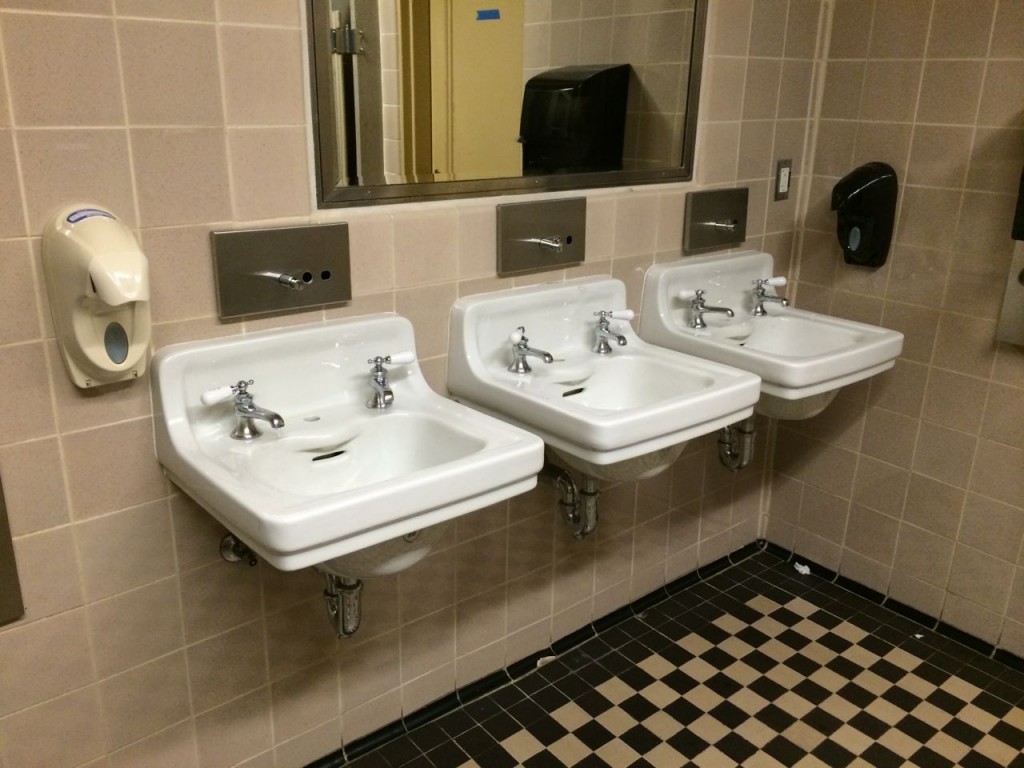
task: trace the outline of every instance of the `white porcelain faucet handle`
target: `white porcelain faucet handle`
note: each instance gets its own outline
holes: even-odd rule
[[[635,319],[635,312],[630,309],[621,309],[619,310],[611,310],[608,314],[611,318],[616,319],[629,321]]]
[[[390,354],[388,357],[390,359],[390,363],[396,365],[406,364],[414,362],[415,358],[414,352],[410,350],[405,350],[399,352]]]
[[[694,298],[698,296],[698,291],[693,289],[680,289],[676,295],[678,299],[685,300],[689,300]]]
[[[227,385],[220,387],[212,388],[201,393],[200,398],[203,405],[210,406],[229,400],[234,396],[235,388],[231,385]]]

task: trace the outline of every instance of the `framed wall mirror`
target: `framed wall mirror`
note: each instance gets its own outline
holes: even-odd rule
[[[517,0],[306,0],[318,197],[320,208],[691,180],[708,0],[602,0],[575,4],[573,14],[562,19],[558,4]]]

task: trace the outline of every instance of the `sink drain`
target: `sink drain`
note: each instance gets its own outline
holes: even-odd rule
[[[571,389],[564,392],[562,394],[563,397],[569,397],[580,394],[584,391],[585,387],[579,387],[577,388]]]
[[[332,459],[345,454],[347,452],[343,449],[333,451],[315,456],[310,459],[314,462]]]

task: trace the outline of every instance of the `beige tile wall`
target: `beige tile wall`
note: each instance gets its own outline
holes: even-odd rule
[[[833,406],[812,421],[779,424],[768,537],[896,599],[1020,655],[1024,646],[1024,350],[993,341],[1013,243],[1009,236],[1017,185],[1024,160],[1024,6],[1015,0],[836,0],[809,201],[794,291],[800,306],[897,328],[906,335],[904,350],[894,369],[869,383],[846,388]],[[884,160],[895,168],[902,184],[895,240],[887,266],[873,271],[844,265],[833,235],[835,217],[829,210],[831,190],[837,179],[864,161]]]
[[[165,480],[154,457],[150,397],[145,381],[84,393],[69,384],[57,352],[39,265],[39,232],[54,208],[72,199],[107,206],[135,228],[150,261],[156,346],[358,313],[395,310],[413,319],[424,370],[438,389],[444,386],[448,307],[458,295],[507,286],[494,273],[494,200],[313,212],[307,158],[309,123],[302,98],[303,35],[298,1],[5,0],[0,11],[0,283],[10,290],[0,306],[0,463],[28,614],[0,631],[0,766],[80,766],[299,766],[560,638],[644,593],[754,540],[761,512],[765,441],[752,468],[733,476],[716,462],[713,438],[694,440],[672,470],[647,481],[602,487],[600,529],[587,542],[573,542],[557,519],[553,492],[542,489],[458,520],[437,552],[409,571],[366,583],[363,627],[352,641],[338,642],[327,625],[316,574],[227,565],[218,558],[219,526]],[[807,71],[818,7],[803,0],[759,6],[714,1],[713,63],[739,75],[740,90],[718,99],[713,80],[709,100],[726,110],[703,128],[700,184],[750,181],[766,191],[771,164],[753,157],[775,143],[801,156],[808,78],[768,94],[757,85],[756,118],[733,104],[762,64]],[[226,324],[216,320],[208,241],[211,229],[315,220],[350,221],[355,299],[346,307]],[[654,260],[678,257],[684,184],[590,194],[587,265],[530,279],[610,273],[626,282],[635,305],[644,271]],[[788,255],[795,213],[756,205],[751,245],[770,244]],[[785,34],[786,43],[747,61],[748,45],[761,46],[769,30]]]

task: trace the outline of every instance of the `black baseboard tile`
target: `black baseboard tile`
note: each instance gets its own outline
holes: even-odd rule
[[[925,628],[933,631],[937,628],[938,619],[910,606],[900,602],[892,598],[885,598],[883,605],[903,617],[921,625]]]
[[[351,761],[393,740],[402,736],[407,732],[402,719],[389,724],[345,746],[343,750],[345,759]],[[317,768],[326,768],[326,766],[322,767],[316,764]]]
[[[766,540],[764,540],[764,546],[763,551],[778,558],[784,562],[788,562],[794,555],[793,551],[786,549],[783,547]]]
[[[554,650],[549,647],[528,656],[507,666],[505,670],[512,681],[517,680],[524,675],[536,669],[540,660],[555,655]]]
[[[698,584],[701,580],[696,570],[674,580],[665,586],[666,593],[669,597],[676,595]]]
[[[856,595],[877,605],[881,605],[885,602],[886,598],[884,594],[851,579],[845,576],[839,575],[833,583]]]
[[[611,628],[634,616],[636,613],[632,604],[628,604],[594,621],[591,625],[599,635],[606,630]]]
[[[511,681],[508,671],[503,668],[461,688],[456,691],[459,701],[464,705],[469,703],[482,696],[486,695],[500,687]]]
[[[993,655],[993,659],[1019,672],[1024,673],[1024,658],[1004,649],[996,649]]]
[[[965,631],[959,629],[950,625],[945,622],[939,621],[935,631],[942,636],[969,648],[980,654],[987,656],[991,656],[995,650],[995,646]]]
[[[559,655],[574,648],[584,642],[596,636],[596,632],[592,623],[552,643],[552,649],[555,655]]]
[[[670,596],[667,590],[663,586],[633,601],[629,606],[630,610],[633,615],[639,615],[653,606],[662,602]],[[595,629],[597,623],[594,623]]]

